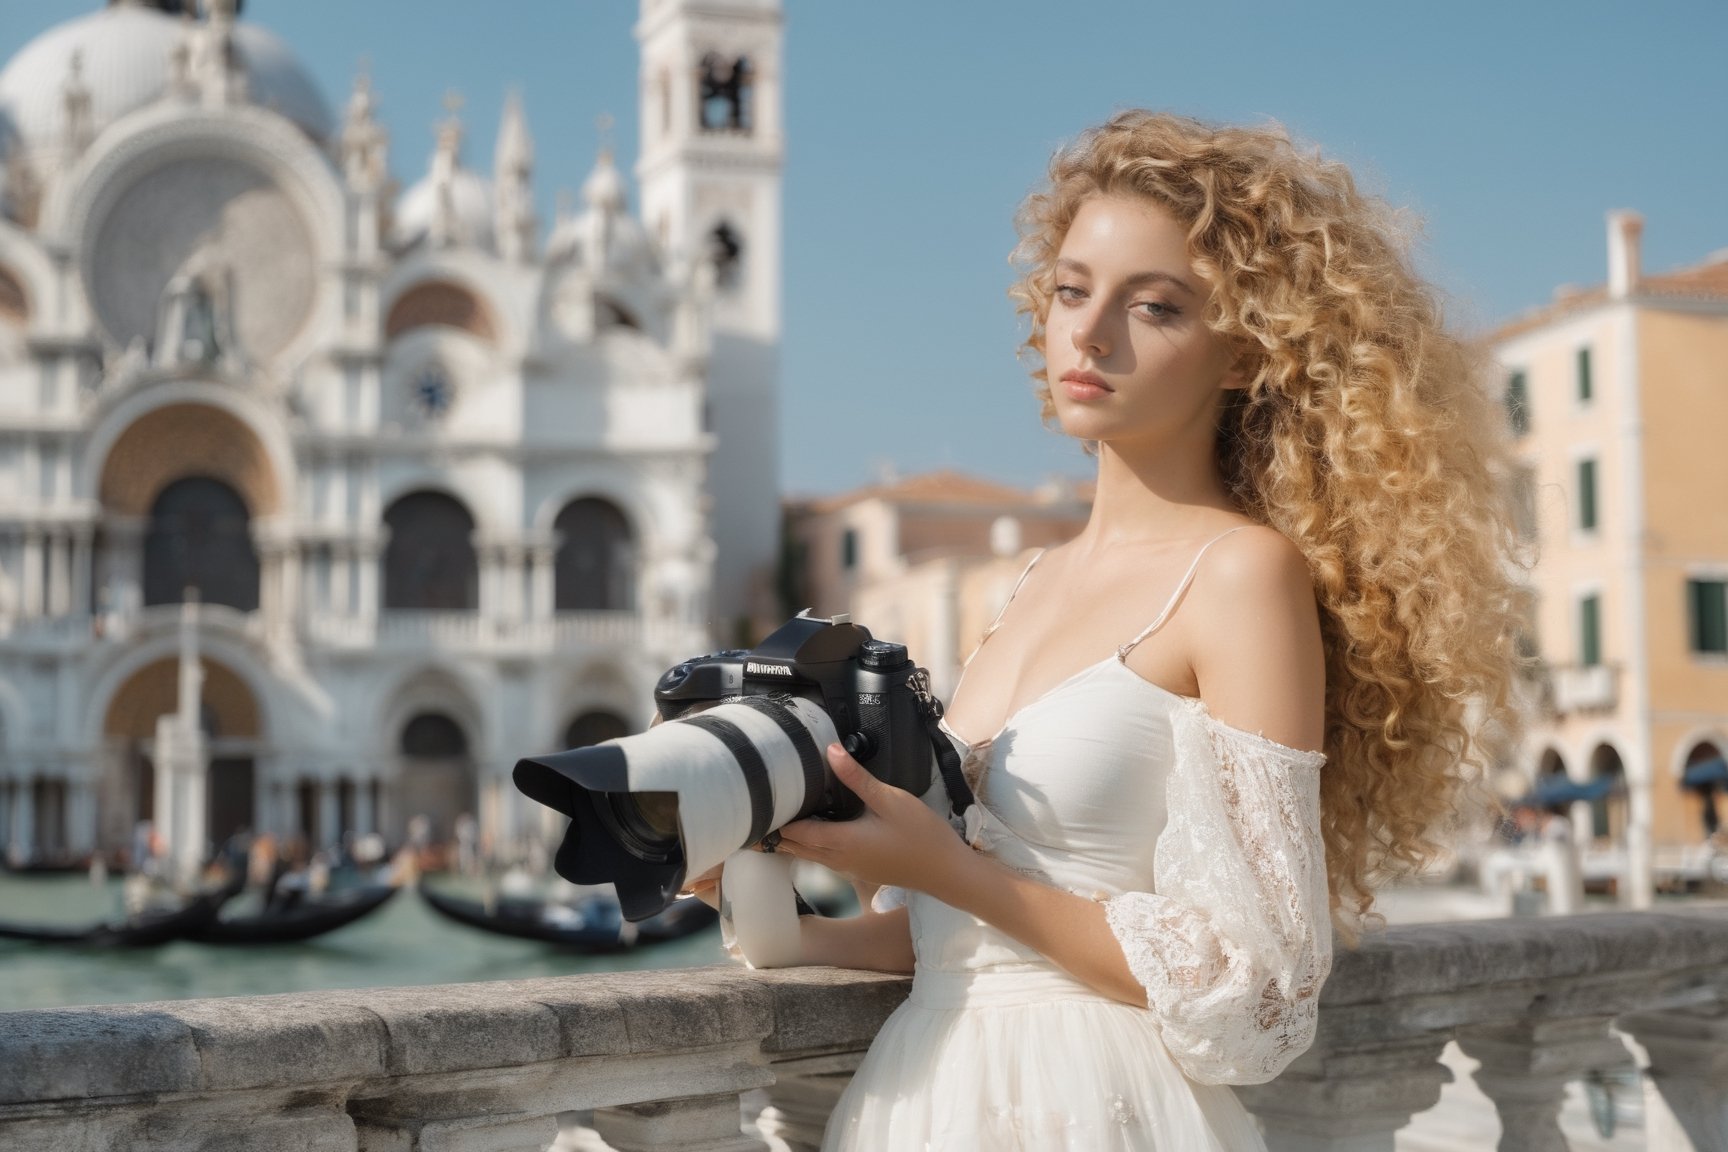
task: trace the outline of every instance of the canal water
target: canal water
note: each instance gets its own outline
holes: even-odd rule
[[[64,1006],[387,986],[420,985],[563,975],[585,972],[684,967],[727,963],[716,928],[686,938],[606,956],[585,956],[538,943],[495,935],[439,919],[412,890],[403,890],[371,917],[311,941],[297,944],[218,947],[181,942],[150,949],[93,950],[0,940],[0,1011]],[[120,883],[113,879],[98,890],[85,876],[24,876],[0,873],[0,920],[83,925],[107,918],[120,906]]]

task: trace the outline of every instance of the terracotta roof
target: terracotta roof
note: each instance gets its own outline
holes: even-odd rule
[[[902,505],[958,505],[1022,507],[1043,507],[1066,500],[1089,501],[1094,487],[1090,482],[1072,484],[1055,500],[1043,489],[1023,489],[950,470],[941,470],[899,478],[890,482],[866,486],[832,496],[811,498],[792,502],[812,512],[831,512],[872,498]]]
[[[1702,264],[1666,273],[1641,277],[1631,295],[1634,300],[1658,301],[1669,300],[1728,301],[1728,253],[1718,253]],[[1551,303],[1526,313],[1490,330],[1480,338],[1483,343],[1495,344],[1537,329],[1573,313],[1598,305],[1607,300],[1606,286],[1598,286],[1565,293]]]

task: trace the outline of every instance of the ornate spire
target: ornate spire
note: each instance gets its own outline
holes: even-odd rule
[[[375,102],[365,61],[357,73],[347,108],[340,142],[345,176],[350,187],[356,190],[374,192],[381,188],[385,180],[387,135],[375,118]]]
[[[75,49],[70,56],[67,75],[62,88],[66,160],[67,164],[76,160],[90,144],[94,134],[92,111],[92,93],[83,76],[83,55],[81,49]]]
[[[532,183],[533,145],[518,91],[513,90],[507,94],[500,127],[495,157],[494,193],[496,200],[495,228],[500,255],[509,260],[524,262],[532,258],[538,224],[534,213]]]
[[[430,176],[434,200],[433,212],[429,227],[429,240],[435,247],[447,247],[460,241],[461,223],[455,200],[455,177],[460,164],[460,153],[463,137],[463,127],[459,116],[464,101],[458,92],[451,90],[445,95],[444,104],[447,114],[437,127],[437,143],[432,159]]]

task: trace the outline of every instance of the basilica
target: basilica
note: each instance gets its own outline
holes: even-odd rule
[[[576,203],[543,226],[534,209],[534,144],[523,104],[508,102],[488,170],[466,155],[454,101],[426,173],[398,188],[365,76],[337,114],[284,41],[242,15],[237,0],[118,0],[34,38],[0,69],[0,844],[13,866],[122,856],[161,800],[154,761],[162,716],[176,711],[182,648],[197,652],[206,843],[260,829],[324,848],[372,831],[398,843],[412,822],[440,839],[471,812],[484,845],[508,853],[541,828],[508,779],[519,755],[604,739],[645,725],[655,678],[672,662],[738,636],[776,553],[781,11],[778,0],[641,0],[639,211],[609,150],[600,153]]]

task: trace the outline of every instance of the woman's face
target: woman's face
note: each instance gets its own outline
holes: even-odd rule
[[[1061,428],[1070,436],[1128,446],[1143,441],[1148,447],[1187,435],[1212,437],[1222,389],[1244,386],[1232,347],[1209,329],[1202,318],[1210,289],[1190,265],[1184,228],[1158,203],[1134,196],[1098,195],[1082,203],[1062,243],[1055,268],[1055,290],[1046,321],[1046,377]]]

